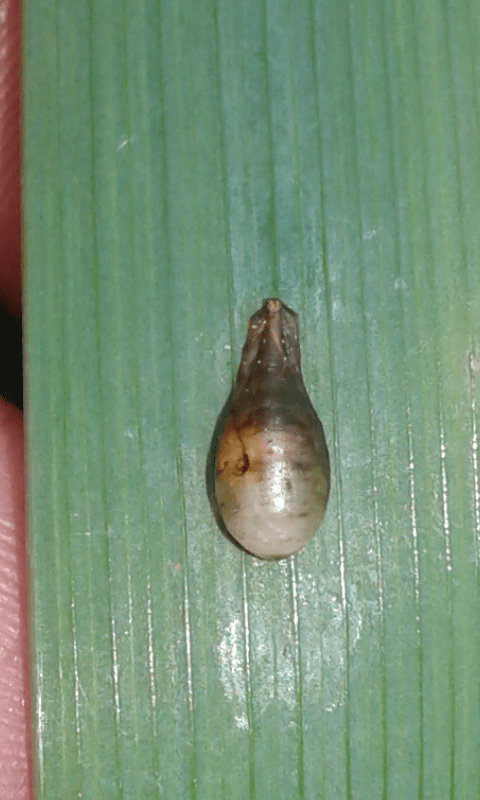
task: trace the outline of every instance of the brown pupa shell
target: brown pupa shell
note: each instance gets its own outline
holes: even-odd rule
[[[251,317],[237,378],[222,418],[225,422],[218,439],[215,463],[215,499],[219,513],[229,533],[244,549],[261,558],[268,559],[282,558],[299,551],[316,532],[324,515],[330,489],[330,472],[329,457],[322,426],[308,397],[301,373],[298,316],[278,299],[266,299],[261,309]]]

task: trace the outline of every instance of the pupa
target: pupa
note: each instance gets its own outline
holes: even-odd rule
[[[286,557],[301,550],[319,527],[325,512],[330,488],[330,470],[329,455],[322,425],[307,394],[302,375],[298,315],[279,300],[270,298],[250,319],[247,336],[235,384],[219,419],[220,428],[214,439],[216,447],[214,497],[218,512],[228,533],[248,552],[262,559],[272,560]]]

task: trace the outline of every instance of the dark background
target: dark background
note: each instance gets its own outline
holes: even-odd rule
[[[14,317],[2,304],[0,310],[0,336],[2,355],[0,369],[0,396],[20,409],[23,408],[22,354],[22,327],[20,319]]]

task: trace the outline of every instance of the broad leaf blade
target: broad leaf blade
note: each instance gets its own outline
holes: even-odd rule
[[[480,512],[477,448],[480,303],[479,256],[480,161],[477,92],[479,18],[466,0],[453,9],[435,0],[423,4],[266,3],[127,2],[121,8],[111,0],[54,4],[30,0],[26,12],[25,183],[31,599],[38,797],[219,798],[480,798],[478,555]],[[205,461],[215,421],[230,389],[249,317],[266,296],[277,296],[300,313],[305,382],[325,427],[333,464],[332,494],[323,528],[300,556],[267,565],[242,554],[217,531],[205,492]]]

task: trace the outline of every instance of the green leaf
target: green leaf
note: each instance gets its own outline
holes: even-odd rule
[[[478,800],[480,796],[480,669],[479,580],[480,494],[478,455],[480,348],[480,225],[479,8],[468,0],[330,2],[147,0],[28,0],[25,23],[25,209],[30,567],[37,798],[139,798],[364,800]],[[267,296],[278,296],[300,314],[305,383],[326,430],[333,466],[333,486],[325,523],[304,552],[285,561],[265,564],[241,553],[216,528],[205,490],[205,461],[216,418],[230,390],[250,316]]]

